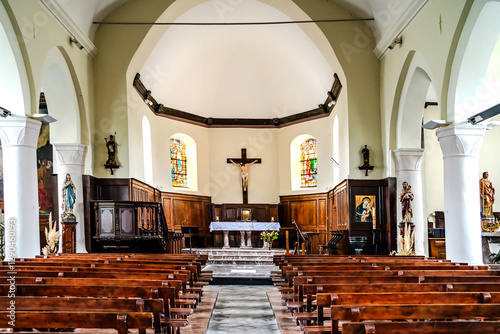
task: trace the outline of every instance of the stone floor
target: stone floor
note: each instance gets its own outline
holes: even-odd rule
[[[204,270],[212,270],[215,284],[212,283],[204,288],[204,299],[190,318],[190,326],[181,330],[181,333],[198,334],[236,334],[240,333],[249,334],[297,334],[301,333],[281,299],[280,294],[269,278],[271,271],[279,269],[273,265],[215,265],[211,264],[204,267]]]
[[[280,332],[266,293],[268,289],[277,289],[271,285],[265,288],[258,286],[234,285],[212,285],[206,287],[207,291],[218,291],[219,295],[208,328],[207,334],[249,334],[254,333],[279,334]]]

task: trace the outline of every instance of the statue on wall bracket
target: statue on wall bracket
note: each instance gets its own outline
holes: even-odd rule
[[[373,170],[374,166],[370,165],[369,158],[369,154],[370,156],[369,150],[367,147],[367,145],[366,144],[362,150],[363,160],[363,165],[358,167],[360,171],[361,170],[365,170],[365,176],[368,176],[368,170]]]
[[[116,141],[115,143],[116,131],[115,134],[109,136],[109,141],[108,138],[104,138],[105,140],[108,153],[108,158],[104,166],[105,166],[106,169],[110,169],[111,173],[111,175],[114,175],[113,169],[118,169],[119,167],[118,163],[116,161],[116,156],[115,158],[116,150]]]

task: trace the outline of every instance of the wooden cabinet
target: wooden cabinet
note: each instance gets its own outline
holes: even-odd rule
[[[429,256],[438,259],[446,259],[446,255],[445,238],[429,238]]]

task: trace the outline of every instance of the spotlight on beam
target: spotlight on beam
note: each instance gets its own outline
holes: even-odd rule
[[[476,125],[478,123],[493,117],[499,114],[500,114],[500,104],[498,104],[482,112],[468,118],[468,122],[472,124],[472,125]]]
[[[7,117],[12,115],[12,112],[5,108],[1,107],[0,108],[0,117],[6,118]]]

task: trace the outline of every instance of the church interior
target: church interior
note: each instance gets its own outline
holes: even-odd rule
[[[287,260],[301,268],[306,263],[273,250],[310,256],[310,265],[320,265],[327,254],[353,259],[357,255],[378,258],[387,268],[408,265],[404,256],[396,266],[390,255],[413,255],[415,260],[462,264],[465,270],[494,268],[500,253],[499,209],[495,212],[494,187],[500,180],[497,153],[500,136],[500,58],[500,0],[38,0],[0,0],[0,104],[2,255],[5,260],[28,259],[51,253],[79,253],[81,261],[109,261],[115,253],[130,254],[130,261],[168,262],[157,253],[207,265],[207,249],[253,250],[269,248],[270,263],[280,268],[268,273],[279,289],[269,294],[275,316],[281,299],[291,304],[281,312],[312,310],[293,292],[294,273],[286,274]],[[203,285],[214,278],[209,270],[201,271],[200,264],[189,270],[200,280],[184,283],[184,297],[195,293],[209,301],[216,288]],[[287,333],[330,333],[342,326],[330,319],[326,330],[317,309],[313,319],[298,320]],[[155,330],[177,331],[186,325],[184,313],[171,321],[155,319]],[[265,241],[261,231],[278,231],[275,240]],[[323,301],[314,295],[314,310]]]

